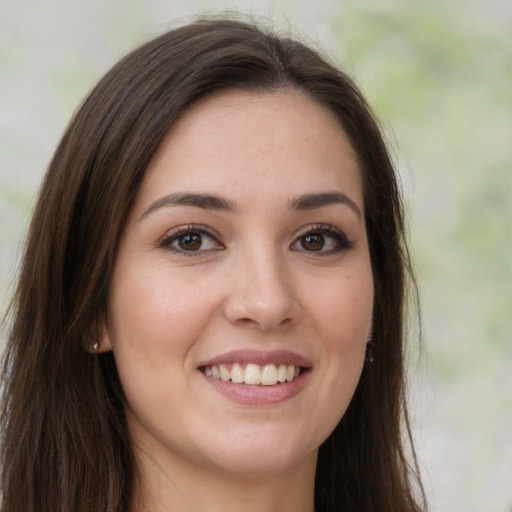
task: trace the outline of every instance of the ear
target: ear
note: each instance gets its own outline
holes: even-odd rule
[[[85,349],[91,354],[100,354],[108,352],[112,350],[111,336],[109,331],[107,322],[105,320],[101,320],[98,327],[92,330],[92,335],[86,338],[88,339],[85,342]]]

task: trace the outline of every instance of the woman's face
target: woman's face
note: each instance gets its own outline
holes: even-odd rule
[[[190,107],[173,126],[150,163],[121,237],[112,285],[109,316],[102,348],[113,350],[124,392],[128,425],[136,447],[159,466],[177,467],[181,465],[249,473],[283,471],[304,464],[314,468],[317,450],[345,413],[361,374],[372,315],[373,283],[365,228],[361,177],[355,153],[334,115],[299,92],[262,93],[231,91],[213,95]]]

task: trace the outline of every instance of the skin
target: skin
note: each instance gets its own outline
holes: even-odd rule
[[[135,511],[313,511],[314,472],[318,448],[341,419],[353,395],[364,364],[365,346],[371,330],[373,283],[364,220],[362,184],[357,158],[339,122],[330,111],[298,92],[286,90],[270,93],[231,91],[211,95],[192,106],[174,124],[151,161],[121,237],[111,291],[109,314],[100,351],[113,350],[126,398],[126,413],[141,479]],[[311,363],[299,392],[275,404],[241,404],[220,393],[199,368],[202,362],[237,349],[264,352],[284,349],[296,353]],[[170,204],[161,198],[178,193],[199,193],[221,197],[230,209],[216,208],[211,205]],[[297,198],[326,192],[339,194],[344,200],[297,206]],[[183,250],[186,233],[201,237],[199,250]]]

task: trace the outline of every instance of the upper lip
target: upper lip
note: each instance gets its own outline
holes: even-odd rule
[[[252,363],[260,365],[271,364],[283,364],[299,366],[303,368],[309,368],[312,366],[310,361],[298,354],[288,350],[259,351],[249,350],[236,350],[227,353],[221,354],[210,359],[201,362],[197,367],[211,366],[221,364],[247,364]]]

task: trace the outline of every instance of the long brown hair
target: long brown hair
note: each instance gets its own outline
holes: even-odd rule
[[[109,290],[120,233],[149,162],[170,126],[184,110],[200,97],[227,88],[267,91],[293,88],[327,107],[339,118],[357,154],[363,178],[364,205],[375,287],[373,321],[374,363],[366,364],[353,400],[342,420],[320,449],[316,477],[315,504],[317,512],[425,511],[424,496],[414,457],[407,459],[403,442],[410,439],[404,390],[403,317],[410,266],[405,244],[402,208],[394,170],[377,124],[360,92],[349,78],[304,44],[250,23],[227,19],[208,19],[178,28],[150,41],[125,57],[99,82],[73,118],[58,147],[44,179],[29,230],[17,291],[11,308],[10,329],[3,369],[4,390],[1,413],[1,483],[3,512],[122,512],[130,509],[137,475],[123,409],[123,396],[112,354],[93,355],[85,349],[93,344],[107,312]]]

